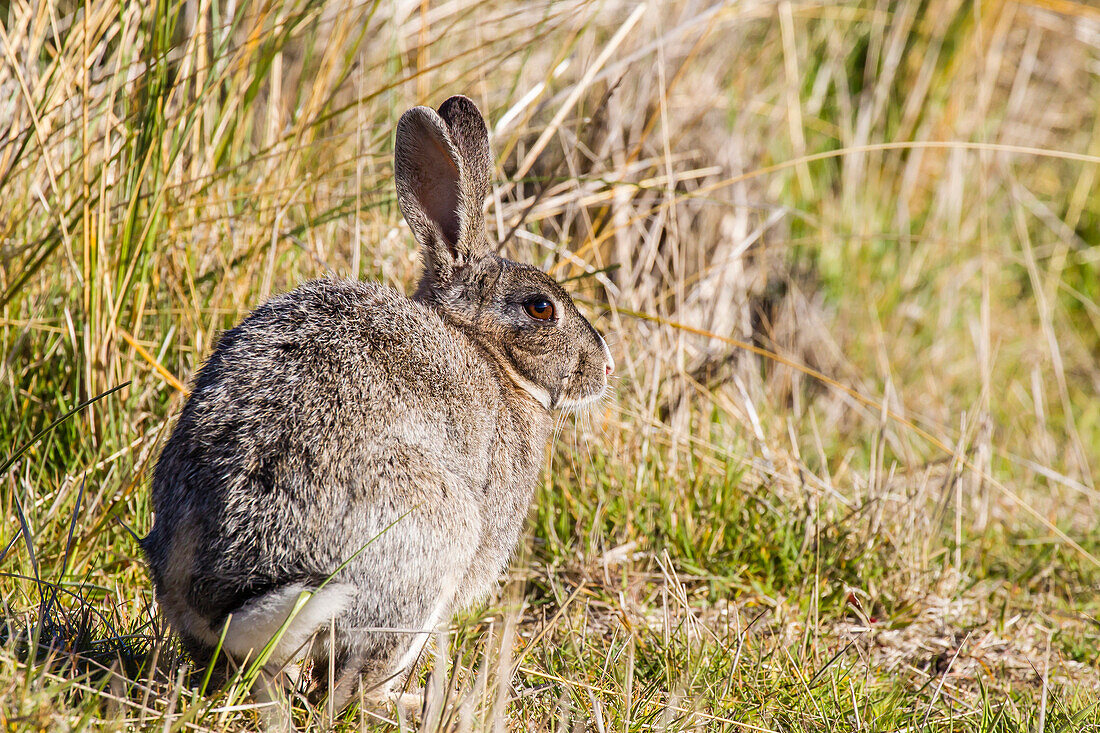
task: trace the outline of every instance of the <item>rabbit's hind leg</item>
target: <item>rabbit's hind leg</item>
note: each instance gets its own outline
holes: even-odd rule
[[[447,584],[444,592],[436,600],[435,605],[422,621],[406,629],[394,630],[389,634],[384,650],[377,650],[367,663],[362,665],[355,676],[362,686],[363,701],[370,709],[392,713],[396,707],[405,719],[418,720],[423,712],[425,697],[422,689],[406,690],[408,678],[415,668],[415,663],[441,622],[448,613],[453,595],[453,587]]]
[[[313,705],[326,707],[330,715],[336,715],[349,704],[357,693],[367,710],[390,714],[396,705],[406,719],[417,719],[424,704],[422,691],[402,691],[415,662],[435,629],[449,609],[450,595],[438,599],[436,605],[423,621],[411,628],[393,629],[373,629],[369,635],[348,637],[342,634],[339,625],[335,625],[335,633],[330,639],[322,627],[313,643],[311,682],[307,696]],[[335,658],[330,652],[333,641],[336,648]]]
[[[395,446],[382,457],[360,466],[365,492],[359,501],[351,503],[336,536],[370,538],[370,542],[347,563],[339,578],[362,589],[335,623],[336,647],[329,706],[338,711],[352,698],[362,678],[364,702],[392,702],[391,690],[401,687],[417,657],[440,623],[447,620],[460,581],[466,575],[480,539],[482,518],[468,481],[449,471],[432,467],[430,459],[414,446]],[[315,665],[315,686],[319,691],[329,686],[328,661]],[[322,627],[317,639],[324,642],[326,635]],[[333,557],[347,557],[346,552],[336,552]]]
[[[362,683],[362,676],[374,667],[369,660],[377,650],[350,649],[339,640],[336,641],[336,652],[332,655],[328,640],[323,641],[314,640],[314,649],[311,654],[312,660],[311,679],[306,692],[307,700],[331,723],[361,690],[364,703],[368,702],[369,693]],[[323,630],[319,636],[324,636]]]
[[[259,711],[262,728],[266,733],[288,733],[294,730],[288,693],[290,683],[287,669],[276,670],[263,668],[251,688],[251,695],[254,701],[262,706]]]
[[[407,720],[419,720],[423,706],[423,695],[421,691],[403,692],[401,688],[410,670],[404,667],[386,676],[386,670],[392,669],[392,665],[374,661],[356,664],[349,662],[335,680],[327,700],[327,706],[330,717],[344,709],[357,693],[364,712],[369,716],[379,716],[387,719],[397,707],[399,716]]]

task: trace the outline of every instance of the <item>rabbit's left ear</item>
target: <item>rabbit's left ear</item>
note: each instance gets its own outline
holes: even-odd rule
[[[453,270],[488,254],[489,246],[484,234],[483,204],[488,191],[492,162],[485,122],[473,102],[461,95],[445,100],[438,113],[428,107],[416,107],[407,111],[398,122],[395,146],[395,174],[399,205],[421,248],[429,281],[442,284],[449,280]]]

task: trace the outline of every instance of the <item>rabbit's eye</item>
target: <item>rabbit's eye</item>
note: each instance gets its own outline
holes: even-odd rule
[[[554,318],[555,314],[555,309],[553,303],[544,298],[535,298],[526,302],[523,307],[526,313],[532,318],[539,320],[550,320]]]

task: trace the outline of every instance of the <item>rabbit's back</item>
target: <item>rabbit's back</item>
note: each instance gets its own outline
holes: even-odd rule
[[[465,557],[478,549],[483,498],[474,495],[487,484],[501,413],[498,378],[474,347],[430,309],[382,286],[322,279],[269,301],[224,336],[202,370],[157,467],[153,489],[156,523],[149,557],[159,584],[175,588],[176,601],[215,625],[248,600],[290,584],[317,585],[365,543],[413,508],[423,508],[424,530],[442,535],[406,543],[431,564],[439,550],[425,545],[449,542],[448,556]],[[360,570],[376,572],[376,558]],[[406,536],[405,528],[395,528],[394,536]],[[406,565],[416,561],[405,552]]]

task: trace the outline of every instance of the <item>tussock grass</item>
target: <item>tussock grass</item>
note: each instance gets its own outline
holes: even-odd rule
[[[427,703],[421,723],[379,720],[354,705],[337,723],[342,728],[808,731],[1091,730],[1099,728],[1097,470],[1100,466],[1100,194],[1100,14],[1073,0],[722,3],[516,2],[381,3],[359,0],[117,3],[89,0],[0,6],[0,429],[3,530],[0,720],[11,729],[65,728],[243,730],[259,719],[241,684],[207,685],[189,670],[159,621],[133,532],[149,528],[148,473],[189,380],[217,336],[268,295],[330,272],[408,287],[416,268],[413,240],[398,216],[391,184],[392,128],[403,109],[465,92],[487,111],[499,160],[489,220],[504,253],[543,266],[568,283],[612,345],[621,373],[614,402],[566,424],[551,453],[527,537],[497,600],[441,632],[419,669]],[[299,724],[322,724],[328,712],[296,703]],[[76,405],[127,384],[43,432]]]

